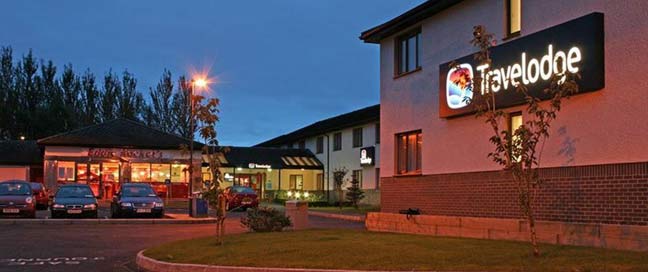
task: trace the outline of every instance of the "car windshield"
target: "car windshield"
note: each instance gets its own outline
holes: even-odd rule
[[[38,191],[42,190],[42,185],[39,183],[30,183],[31,187],[33,191]]]
[[[143,186],[125,186],[122,190],[122,195],[126,197],[155,197],[156,195],[154,191],[149,187]]]
[[[79,186],[69,186],[67,187],[60,187],[55,196],[57,198],[90,198],[94,197],[93,193],[89,187]]]
[[[248,194],[255,194],[256,192],[252,189],[248,187],[232,187],[232,191],[235,193]]]
[[[31,195],[32,193],[30,186],[25,183],[0,183],[0,195]]]

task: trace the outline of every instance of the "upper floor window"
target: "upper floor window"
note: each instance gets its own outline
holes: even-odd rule
[[[505,0],[506,6],[506,37],[514,36],[519,34],[521,30],[521,0]]]
[[[421,160],[422,156],[421,152],[422,142],[422,135],[421,131],[415,131],[413,132],[402,133],[396,135],[397,145],[396,159],[397,163],[397,174],[421,174]]]
[[[414,71],[420,68],[420,44],[421,30],[417,28],[416,30],[399,37],[396,41],[396,62],[397,64],[396,75],[400,75]]]
[[[363,143],[363,128],[361,127],[359,128],[354,128],[353,131],[353,147],[362,147]]]
[[[323,149],[324,143],[323,145],[324,137],[322,136],[318,136],[316,140],[316,154],[320,154],[323,153]]]
[[[333,151],[337,151],[342,149],[342,133],[340,132],[338,132],[333,135]]]
[[[298,148],[303,150],[304,148],[305,150],[305,140],[301,140],[300,142],[299,140],[298,147]]]
[[[376,123],[375,126],[375,144],[379,144],[380,142],[380,123]]]

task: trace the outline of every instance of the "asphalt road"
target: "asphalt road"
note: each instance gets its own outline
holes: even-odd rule
[[[210,224],[192,224],[188,225],[0,225],[0,271],[137,271],[134,261],[137,252],[148,247],[165,242],[204,236],[214,235],[214,226]],[[364,228],[361,223],[315,217],[309,218],[312,227],[319,228]],[[225,227],[229,235],[244,232],[239,222],[242,213],[230,213]]]

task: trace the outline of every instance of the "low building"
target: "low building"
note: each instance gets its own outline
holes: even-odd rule
[[[508,114],[509,130],[530,118],[513,86],[519,82],[528,83],[530,93],[539,94],[547,86],[551,75],[566,69],[580,74],[580,93],[565,101],[545,144],[539,173],[544,180],[536,209],[537,219],[550,221],[628,225],[648,225],[648,146],[647,97],[648,82],[640,79],[646,69],[648,36],[648,1],[593,0],[589,1],[487,0],[458,1],[430,0],[395,18],[363,32],[360,38],[366,42],[380,45],[381,147],[381,208],[383,212],[396,213],[403,209],[418,208],[425,214],[435,215],[501,218],[519,218],[521,214],[513,180],[486,156],[495,148],[488,140],[493,131],[483,120],[475,118],[469,100],[457,99],[457,94],[472,95],[470,86],[453,80],[456,75],[449,64],[456,60],[462,71],[474,77],[481,74],[484,68],[472,58],[477,49],[469,43],[473,36],[473,26],[482,25],[496,37],[497,45],[491,48],[494,84],[491,89],[496,91],[500,107]]]
[[[322,189],[327,192],[327,198],[332,201],[336,201],[336,194],[329,193],[335,190],[332,173],[335,169],[346,168],[348,172],[344,188],[350,186],[350,179],[357,179],[365,193],[364,203],[379,205],[380,175],[380,132],[380,105],[374,105],[313,123],[304,127],[258,144],[257,147],[293,148],[308,150],[313,153],[322,164],[324,171],[317,175],[318,184],[322,184]]]
[[[36,141],[22,140],[11,140],[9,141],[0,141],[0,181],[9,180],[24,180],[34,182],[43,182],[43,150],[37,145]]]
[[[126,119],[116,119],[99,124],[85,127],[38,140],[38,144],[44,148],[44,183],[51,188],[55,188],[58,184],[69,183],[88,184],[97,196],[110,199],[119,188],[121,183],[136,182],[150,183],[161,196],[169,193],[171,197],[187,197],[189,193],[189,151],[184,152],[180,150],[180,145],[187,145],[189,140],[148,127],[140,123]],[[200,169],[202,144],[197,142],[194,145],[194,169]],[[200,171],[195,171],[194,180],[199,181],[201,175]],[[201,184],[195,182],[196,187]]]

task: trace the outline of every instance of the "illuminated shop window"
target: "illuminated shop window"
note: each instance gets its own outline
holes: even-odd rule
[[[521,30],[521,0],[506,0],[506,11],[507,15],[506,22],[507,37],[519,34]]]
[[[150,164],[148,163],[132,163],[131,166],[131,178],[133,182],[149,182],[150,180]]]
[[[102,169],[101,173],[102,173],[101,177],[103,182],[119,182],[120,168],[120,167],[119,163],[102,163]]]
[[[57,181],[62,182],[70,182],[74,181],[75,162],[68,162],[60,161],[58,162],[57,171]]]
[[[171,169],[171,182],[178,182],[187,183],[189,179],[188,164],[172,164]]]
[[[170,179],[171,177],[171,165],[169,164],[151,164],[151,181],[154,182],[165,182],[166,179]]]
[[[421,157],[422,135],[420,131],[415,132],[411,132],[399,134],[396,136],[397,140],[397,172],[399,174],[421,174]]]

